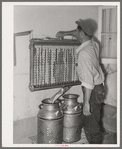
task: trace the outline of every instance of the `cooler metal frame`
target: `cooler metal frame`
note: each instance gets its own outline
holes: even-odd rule
[[[32,39],[31,38],[29,47],[30,51],[30,80],[29,87],[30,91],[36,91],[48,89],[55,88],[67,87],[70,86],[79,85],[82,83],[78,80],[66,82],[61,82],[63,83],[59,82],[61,83],[56,82],[56,84],[52,84],[34,85],[34,59],[33,53],[36,48],[34,47],[37,46],[59,46],[57,47],[62,46],[60,47],[65,46],[71,46],[76,49],[80,44],[77,40],[65,39],[58,39],[56,38],[48,40],[40,39],[34,39],[36,38]]]

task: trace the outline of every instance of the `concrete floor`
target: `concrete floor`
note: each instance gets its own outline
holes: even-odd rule
[[[103,143],[101,144],[117,144],[117,137],[116,133],[108,132],[110,131],[105,131],[103,134]],[[36,144],[37,142],[37,136],[30,136],[32,137],[23,138],[16,143],[18,144]],[[81,136],[81,140],[77,141],[79,142],[67,143],[63,142],[62,144],[89,144],[87,140],[83,129]]]

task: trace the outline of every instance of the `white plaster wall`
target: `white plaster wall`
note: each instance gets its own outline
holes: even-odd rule
[[[55,37],[55,35],[58,31],[63,30],[70,30],[75,29],[77,25],[76,25],[75,21],[79,19],[83,19],[90,18],[95,20],[96,22],[98,18],[98,7],[96,6],[15,6],[14,9],[14,32],[19,32],[24,31],[33,30],[33,37],[38,38],[44,37],[45,35],[48,36]]]

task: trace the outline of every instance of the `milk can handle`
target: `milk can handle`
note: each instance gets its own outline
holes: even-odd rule
[[[41,110],[43,108],[43,104],[40,104],[39,107]]]
[[[60,110],[65,110],[68,106],[64,104],[63,103],[60,107]]]
[[[61,111],[64,105],[63,103],[64,99],[57,99],[59,102],[60,109]]]
[[[60,110],[64,110],[69,106],[64,104],[63,103],[65,99],[57,99],[60,101],[61,105],[60,106]]]
[[[56,111],[55,114],[57,116],[59,112],[60,111]]]
[[[82,106],[82,103],[80,103],[74,107],[74,108],[72,109],[77,110],[77,109],[79,106],[81,110]]]
[[[58,99],[58,101],[60,101],[61,105],[64,101],[64,99]]]

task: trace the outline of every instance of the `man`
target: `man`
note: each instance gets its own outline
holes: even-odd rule
[[[56,37],[62,38],[65,36],[69,35],[74,36],[80,41],[81,45],[76,49],[77,57],[77,71],[79,79],[80,80],[82,84],[83,98],[83,114],[82,119],[83,125],[87,139],[90,144],[101,144],[102,142],[102,134],[100,128],[99,121],[100,123],[100,108],[101,104],[104,99],[104,88],[103,84],[104,80],[104,75],[101,68],[99,64],[99,47],[98,45],[92,38],[95,31],[95,24],[89,19],[85,19],[87,20],[80,20],[76,21],[77,27],[77,29],[70,31],[61,31],[56,34]]]

